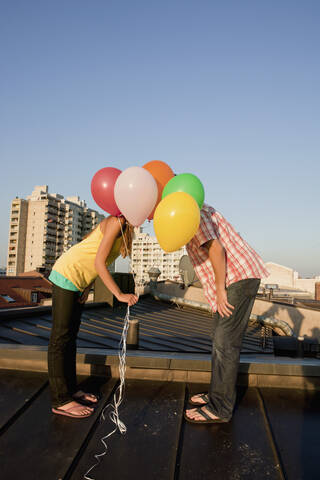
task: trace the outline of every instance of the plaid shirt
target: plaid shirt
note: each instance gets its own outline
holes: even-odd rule
[[[208,249],[203,245],[208,241],[214,239],[218,239],[224,248],[226,253],[226,287],[233,283],[244,279],[253,278],[263,278],[268,276],[269,274],[261,258],[241,237],[227,221],[224,217],[213,208],[204,204],[200,213],[200,224],[197,232],[186,246],[189,257],[195,269],[197,275],[203,286],[205,295],[214,312],[217,310],[215,277],[213,268],[209,258]]]

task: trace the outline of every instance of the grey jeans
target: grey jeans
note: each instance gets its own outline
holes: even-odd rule
[[[218,417],[226,420],[230,420],[236,400],[236,384],[241,346],[243,338],[250,316],[258,288],[260,283],[260,279],[245,279],[230,285],[227,289],[228,302],[235,307],[230,317],[221,317],[218,312],[214,314],[213,319],[212,371],[210,388],[208,408]]]

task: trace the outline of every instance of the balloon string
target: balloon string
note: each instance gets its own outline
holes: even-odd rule
[[[110,408],[109,418],[115,425],[114,429],[106,435],[101,438],[100,440],[103,445],[104,449],[101,453],[94,455],[96,462],[86,473],[83,478],[86,480],[96,480],[89,475],[92,470],[101,463],[102,459],[107,454],[108,447],[106,440],[118,430],[121,434],[125,434],[127,430],[126,425],[119,419],[119,408],[123,400],[125,384],[126,358],[126,343],[130,314],[130,308],[128,305],[124,323],[124,325],[120,341],[118,354],[119,362],[119,371],[120,383],[115,392],[113,398],[113,402],[106,405],[103,409],[100,416],[100,422],[105,421],[105,413],[108,408]]]
[[[107,454],[108,447],[106,440],[114,434],[118,430],[121,434],[125,434],[127,430],[126,425],[119,419],[119,408],[123,400],[125,384],[126,360],[126,346],[127,334],[129,326],[130,316],[130,308],[128,304],[119,346],[118,356],[119,360],[119,373],[120,383],[115,392],[113,398],[113,402],[106,405],[103,409],[100,415],[100,423],[105,420],[105,413],[108,408],[110,408],[109,418],[115,425],[114,429],[106,435],[101,438],[100,440],[103,445],[104,449],[101,453],[94,455],[96,462],[86,473],[83,478],[86,480],[95,480],[93,477],[89,476],[90,472],[101,463],[102,459]],[[121,232],[125,247],[127,256],[129,256],[128,249],[121,222],[118,216],[118,220],[120,225]],[[134,274],[132,270],[132,275],[134,281]]]

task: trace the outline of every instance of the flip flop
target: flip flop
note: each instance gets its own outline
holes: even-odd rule
[[[77,401],[82,403],[84,405],[89,406],[94,405],[98,403],[99,399],[96,395],[93,394],[80,391],[82,393],[80,394],[75,394],[73,395],[73,399]],[[85,399],[86,394],[87,395],[93,397],[94,400],[89,400]]]
[[[58,408],[52,408],[52,413],[59,415],[65,416],[73,418],[85,418],[90,416],[95,412],[93,411],[87,414],[73,414],[67,410],[63,410]]]
[[[209,404],[209,395],[206,393],[202,393],[195,396],[198,396],[200,400],[201,399],[205,401],[201,403],[201,402],[192,401],[190,397],[189,402],[191,405],[198,406],[202,406],[207,404],[208,402]]]
[[[197,420],[190,418],[186,415],[186,412],[184,412],[184,417],[187,421],[191,423],[204,424],[223,423],[227,423],[230,421],[228,420],[219,418],[215,419],[211,418],[207,413],[200,408],[196,408],[196,413],[200,414],[204,419],[205,420]]]

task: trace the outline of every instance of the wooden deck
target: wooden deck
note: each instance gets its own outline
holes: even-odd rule
[[[120,408],[120,417],[127,427],[126,435],[115,434],[107,440],[108,450],[100,465],[91,472],[91,477],[97,480],[114,479],[125,480],[129,479],[184,480],[221,479],[226,480],[253,479],[279,479],[294,480],[319,478],[320,424],[319,393],[301,390],[244,388],[239,389],[237,405],[233,419],[229,424],[205,426],[190,424],[183,419],[183,412],[190,394],[199,391],[199,386],[181,383],[128,380],[126,384],[125,399]],[[100,439],[114,428],[110,420],[100,421],[100,411],[110,400],[117,385],[117,380],[94,377],[82,379],[84,389],[101,393],[101,399],[94,416],[80,420],[52,415],[50,411],[50,398],[46,374],[5,370],[0,373],[0,430],[1,478],[8,480],[14,479],[79,480],[95,462],[94,455],[103,451]]]

